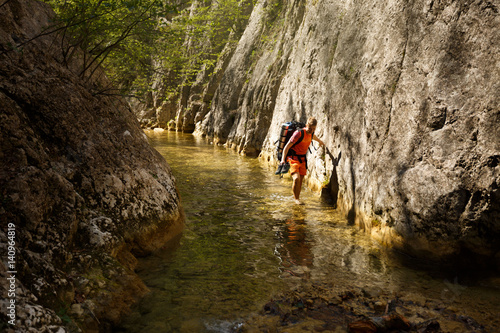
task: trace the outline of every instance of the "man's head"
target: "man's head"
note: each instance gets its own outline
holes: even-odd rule
[[[306,128],[305,129],[308,134],[310,134],[314,132],[316,130],[317,122],[316,118],[312,117],[309,117],[306,124]]]

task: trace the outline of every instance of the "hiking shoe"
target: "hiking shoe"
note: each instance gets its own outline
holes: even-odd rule
[[[275,173],[277,175],[281,173],[282,171],[282,169],[284,165],[280,164],[279,164],[277,169]]]
[[[288,172],[290,168],[290,164],[287,162],[282,166],[281,173],[284,174],[288,173]]]

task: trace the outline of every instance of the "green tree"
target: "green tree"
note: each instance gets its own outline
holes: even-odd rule
[[[56,32],[62,35],[64,41],[60,46],[64,61],[68,63],[76,57],[81,65],[78,74],[85,79],[90,79],[103,67],[113,83],[106,87],[101,87],[98,93],[113,93],[128,94],[132,89],[143,91],[152,74],[151,60],[153,55],[161,50],[161,46],[156,42],[161,38],[162,30],[162,21],[167,20],[176,14],[177,5],[174,1],[156,0],[46,0],[52,7],[58,16],[53,26],[43,33]]]
[[[190,2],[188,6],[179,11],[179,15],[175,16],[168,27],[169,31],[168,36],[169,41],[163,44],[166,48],[165,52],[159,54],[163,56],[157,58],[161,69],[167,72],[165,76],[169,77],[170,91],[175,91],[180,83],[189,85],[202,69],[210,73],[227,43],[236,43],[243,33],[255,0],[218,0],[206,1],[198,0]]]
[[[79,65],[79,75],[84,79],[88,80],[100,74],[103,67],[110,83],[95,90],[99,94],[116,94],[141,97],[151,90],[153,79],[160,77],[169,77],[173,89],[182,81],[197,74],[200,70],[214,65],[225,44],[235,35],[241,35],[249,15],[249,6],[253,5],[253,0],[213,0],[209,1],[167,0],[43,0],[51,5],[57,15],[56,22],[42,34],[57,33],[61,34],[64,42],[60,45],[63,61],[67,64],[76,61]]]

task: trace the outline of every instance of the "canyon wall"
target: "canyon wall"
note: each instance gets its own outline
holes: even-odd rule
[[[148,290],[134,273],[137,256],[146,254],[164,245],[166,241],[182,231],[184,218],[174,178],[164,158],[150,146],[133,113],[121,98],[98,95],[99,80],[82,80],[78,74],[79,64],[76,56],[74,63],[64,63],[60,52],[64,42],[54,33],[47,33],[53,23],[53,11],[44,3],[28,0],[10,0],[0,5],[0,147],[0,233],[2,260],[0,267],[2,293],[0,327],[7,332],[64,332],[63,325],[70,331],[105,331],[120,320],[134,300]],[[14,314],[8,309],[13,299],[16,305]],[[16,279],[7,280],[12,274]]]
[[[495,260],[500,268],[500,198],[498,190],[500,183],[500,95],[500,21],[497,4],[493,1],[473,0],[363,1],[343,0],[282,1],[264,0],[257,3],[244,33],[218,81],[212,83],[216,88],[209,110],[196,125],[196,133],[247,155],[258,156],[275,166],[275,145],[282,123],[293,119],[304,121],[311,115],[319,119],[316,134],[326,142],[327,150],[320,149],[309,155],[309,186],[330,195],[352,224],[356,224],[381,242],[417,256],[441,258],[471,253]]]

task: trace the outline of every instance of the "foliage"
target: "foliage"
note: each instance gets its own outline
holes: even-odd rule
[[[61,46],[64,61],[68,63],[76,56],[81,57],[81,68],[79,74],[82,78],[88,79],[94,76],[102,64],[113,83],[119,83],[121,94],[130,91],[132,87],[142,86],[152,75],[151,57],[162,48],[157,42],[162,33],[161,22],[175,14],[176,7],[174,3],[164,0],[44,0],[52,6],[57,15],[57,20],[52,30],[62,34],[65,42]],[[83,55],[78,52],[79,48],[84,51]],[[106,92],[106,87],[101,92]]]
[[[203,1],[199,0],[192,2],[190,7],[183,10],[171,21],[169,35],[180,36],[168,43],[168,51],[164,53],[164,57],[160,59],[161,67],[170,74],[171,81],[167,83],[173,90],[182,80],[184,85],[190,85],[199,72],[205,70],[210,73],[227,43],[236,43],[244,31],[250,12],[255,0],[233,0]]]
[[[264,17],[267,28],[272,27],[272,26],[275,22],[279,16],[283,9],[283,0],[270,0],[265,10],[265,15]]]
[[[142,95],[151,90],[151,82],[156,78],[164,78],[168,85],[177,86],[181,77],[193,77],[203,68],[213,66],[231,35],[241,35],[248,18],[246,3],[253,5],[252,0],[220,0],[216,1],[162,0],[44,0],[52,6],[57,15],[57,21],[50,31],[60,33],[66,42],[61,45],[64,62],[68,63],[78,57],[81,64],[79,75],[83,78],[89,79],[97,75],[103,67],[112,84],[107,87],[100,87],[99,93],[104,93],[128,95]],[[79,53],[80,48],[84,50],[84,54]]]
[[[59,309],[59,311],[57,311],[57,316],[62,320],[64,324],[70,323],[72,320],[68,313],[69,311],[69,307],[66,303],[64,306]]]

